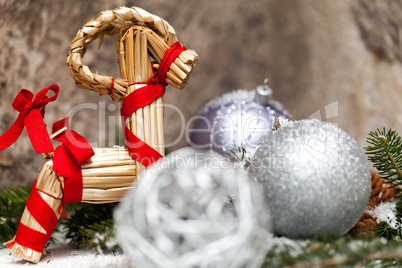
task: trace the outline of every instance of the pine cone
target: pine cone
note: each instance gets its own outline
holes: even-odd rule
[[[366,210],[363,215],[360,219],[359,221],[352,229],[349,233],[350,234],[355,237],[365,238],[370,237],[374,238],[376,236],[374,232],[376,228],[381,227],[380,226],[367,210]]]
[[[385,203],[390,201],[394,199],[395,195],[394,189],[391,186],[391,184],[385,182],[385,180],[378,175],[371,171],[372,181],[371,195],[370,199],[374,199],[377,205],[381,202]]]
[[[357,224],[352,228],[349,232],[352,236],[364,238],[369,237],[375,237],[375,233],[374,230],[380,226],[377,222],[375,218],[368,212],[374,209],[379,203],[383,202],[383,203],[391,201],[395,197],[395,193],[390,184],[386,183],[384,179],[374,172],[371,172],[372,182],[370,198],[368,204],[364,213]]]

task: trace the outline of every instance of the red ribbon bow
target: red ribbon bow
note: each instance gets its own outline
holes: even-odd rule
[[[53,161],[53,168],[56,173],[64,178],[64,194],[63,203],[68,204],[82,201],[82,193],[83,185],[81,169],[81,165],[92,157],[95,153],[85,138],[74,131],[69,129],[68,124],[68,117],[53,124],[53,134],[64,127],[68,129],[54,138],[55,139],[63,144],[56,148]]]
[[[52,85],[43,89],[34,97],[34,95],[31,91],[24,89],[21,90],[13,102],[12,107],[20,113],[13,125],[0,137],[0,152],[13,144],[20,136],[25,126],[33,147],[37,153],[53,152],[54,149],[47,131],[43,120],[44,112],[44,108],[49,102],[53,102],[56,99],[59,92],[59,85]],[[55,93],[53,96],[49,97],[46,96],[49,90]]]

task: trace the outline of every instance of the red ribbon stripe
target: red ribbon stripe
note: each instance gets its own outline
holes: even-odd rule
[[[133,134],[125,124],[126,120],[135,112],[139,109],[149,105],[154,100],[164,95],[166,84],[166,75],[171,65],[174,61],[182,52],[186,50],[185,46],[181,46],[179,42],[175,42],[166,52],[160,64],[158,75],[159,83],[153,84],[154,80],[154,74],[146,83],[147,85],[134,91],[125,97],[121,110],[122,119],[124,127],[124,134],[125,140],[130,156],[143,165],[147,167],[156,161],[163,157],[160,153]]]

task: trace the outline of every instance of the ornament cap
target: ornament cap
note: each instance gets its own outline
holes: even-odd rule
[[[267,106],[272,96],[272,90],[267,84],[268,80],[266,78],[264,81],[264,85],[261,85],[257,86],[256,91],[256,101],[265,106]]]

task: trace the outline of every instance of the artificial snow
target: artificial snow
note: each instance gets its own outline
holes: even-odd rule
[[[284,237],[274,237],[273,240],[273,248],[271,252],[271,254],[277,255],[280,254],[288,254],[294,258],[303,254],[304,254],[309,245],[310,240],[295,240]]]
[[[374,208],[376,209],[369,211],[369,212],[372,216],[376,218],[378,223],[383,222],[387,223],[389,227],[396,229],[400,229],[400,223],[398,223],[396,215],[396,206],[397,202],[398,201],[394,200],[389,202],[383,203],[381,203]]]
[[[113,254],[110,250],[106,252],[108,253],[100,254],[93,250],[78,249],[77,247],[69,244],[69,240],[65,238],[64,234],[60,232],[55,232],[52,236],[55,242],[50,243],[46,250],[48,255],[42,257],[38,264],[34,264],[14,255],[10,255],[10,251],[6,248],[0,248],[0,268],[12,268],[25,267],[40,268],[44,267],[51,268],[55,267],[68,268],[79,268],[83,267],[88,268],[107,268],[111,267],[116,268],[131,268],[129,259],[123,253],[117,253]]]
[[[84,250],[65,244],[54,244],[47,247],[48,254],[42,258],[38,264],[33,264],[13,255],[10,255],[10,251],[6,248],[0,248],[0,268],[11,268],[26,267],[39,268],[46,267],[79,268],[83,267],[94,268],[110,267],[117,268],[126,268],[130,267],[130,263],[126,256],[121,254],[112,255],[112,253],[102,254],[97,254],[91,250]]]

